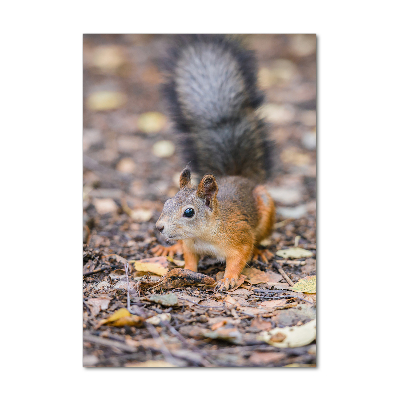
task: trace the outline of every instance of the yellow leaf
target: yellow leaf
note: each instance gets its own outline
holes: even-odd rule
[[[298,281],[294,286],[290,288],[293,291],[305,293],[310,294],[316,293],[316,276],[308,276]]]
[[[126,308],[121,308],[113,313],[109,318],[100,321],[96,328],[102,325],[106,324],[114,326],[126,326],[124,325],[133,326],[139,326],[143,323],[143,318],[136,315],[132,315]]]
[[[149,272],[153,273],[157,275],[163,276],[167,274],[169,270],[168,267],[168,263],[166,257],[155,257],[153,258],[145,259],[137,261],[135,261],[135,267],[136,271]]]
[[[124,317],[129,316],[131,315],[129,311],[125,308],[122,308],[116,311],[106,320],[107,322],[108,323],[116,321],[121,318]]]

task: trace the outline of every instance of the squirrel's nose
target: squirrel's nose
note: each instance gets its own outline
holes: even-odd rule
[[[164,228],[164,226],[162,225],[156,225],[156,228],[161,232],[163,232]]]

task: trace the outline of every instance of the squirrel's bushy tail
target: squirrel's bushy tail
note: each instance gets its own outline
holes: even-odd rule
[[[268,139],[266,126],[262,119],[257,116],[256,109],[262,104],[263,96],[257,87],[257,70],[256,61],[252,51],[246,50],[238,40],[222,35],[182,35],[174,38],[176,42],[164,64],[166,75],[166,82],[164,89],[172,118],[182,135],[183,154],[193,170],[201,174],[213,174],[217,176],[238,175],[261,181],[265,180],[270,174],[272,166],[272,142]]]

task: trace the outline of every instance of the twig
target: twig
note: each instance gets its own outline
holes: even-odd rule
[[[202,361],[202,364],[206,367],[214,366],[213,365],[208,358],[207,354],[203,351],[199,349],[195,346],[188,342],[185,337],[184,337],[173,327],[167,321],[163,321],[162,324],[169,328],[169,329],[174,336],[175,336],[188,348],[204,357],[204,361]]]
[[[101,268],[91,271],[90,271],[83,273],[83,276],[87,276],[90,275],[107,270],[112,269],[117,267],[119,267],[115,265],[111,265],[109,266],[101,267]]]
[[[129,278],[128,274],[129,270],[129,265],[128,261],[125,265],[125,273],[127,284],[127,310],[133,314],[136,314],[140,316],[145,317],[145,312],[139,306],[135,306],[135,310],[131,309],[130,299]],[[135,288],[133,288],[132,291],[133,297],[137,298],[138,299],[137,303],[141,304],[140,299],[137,294],[137,292]]]
[[[111,347],[115,347],[121,350],[127,351],[132,353],[136,353],[137,351],[137,347],[132,346],[112,340],[103,338],[96,336],[88,334],[84,334],[83,337],[83,341],[87,341],[105,346]]]
[[[175,359],[169,351],[161,337],[158,333],[154,326],[152,324],[145,322],[145,325],[147,329],[155,341],[159,343],[161,353],[163,354],[165,359],[169,362],[172,363],[176,361]]]
[[[293,282],[287,275],[280,265],[274,261],[273,260],[273,265],[279,272],[284,278],[290,286],[294,286],[294,284]]]
[[[180,297],[177,298],[181,300],[187,301],[196,305],[200,307],[214,309],[218,309],[225,308],[225,303],[221,306],[208,306],[199,304],[191,300]]]

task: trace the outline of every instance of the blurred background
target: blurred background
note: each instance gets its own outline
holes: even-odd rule
[[[178,175],[184,166],[174,142],[173,126],[166,113],[167,107],[159,93],[162,76],[156,66],[165,55],[172,35],[83,35],[83,94],[84,98],[83,121],[83,195],[84,241],[89,247],[131,258],[136,256],[145,257],[156,240],[154,226],[165,200],[178,192]],[[295,220],[292,224],[283,223],[284,231],[274,233],[271,239],[273,248],[292,245],[295,235],[301,235],[300,243],[304,248],[315,249],[316,187],[316,35],[245,35],[247,46],[255,51],[259,66],[259,85],[266,95],[266,102],[259,111],[270,124],[270,135],[277,143],[277,162],[274,180],[269,181],[269,188],[277,206],[277,222]]]

